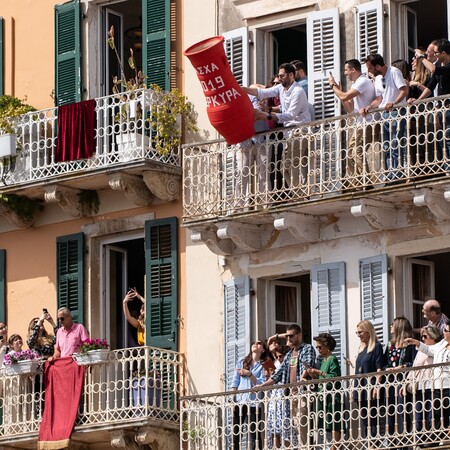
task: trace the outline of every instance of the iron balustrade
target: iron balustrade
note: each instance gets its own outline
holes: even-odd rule
[[[108,362],[86,366],[84,386],[74,431],[88,431],[102,426],[106,428],[112,423],[121,423],[123,427],[138,426],[145,422],[158,421],[162,427],[167,426],[171,428],[178,427],[180,415],[179,398],[184,393],[185,381],[185,364],[184,357],[181,353],[150,347],[138,347],[111,351]],[[8,375],[3,369],[0,378],[0,390],[1,394],[0,405],[0,442],[6,442],[12,438],[34,439],[37,434],[45,405],[42,365],[36,374]]]
[[[256,134],[254,138],[236,145],[229,145],[222,139],[183,145],[184,205],[184,223],[192,223],[207,220],[213,220],[249,212],[262,210],[286,203],[297,204],[340,195],[344,193],[383,188],[427,179],[431,177],[448,174],[450,163],[450,125],[450,116],[446,117],[449,97],[438,97],[411,105],[405,104],[390,111],[376,110],[363,118],[356,113],[304,124],[294,128],[279,128]]]
[[[185,397],[181,399],[181,411],[180,448],[192,450],[221,449],[237,450],[241,448],[255,449],[260,448],[304,449],[313,450],[375,449],[412,448],[450,444],[449,420],[450,416],[450,382],[448,365],[444,364],[384,372],[307,381],[288,385],[281,385],[244,391],[234,391]],[[254,407],[253,420],[248,419],[250,407]],[[341,430],[341,436],[332,435],[330,430]],[[279,411],[274,423],[274,412]]]
[[[16,157],[0,159],[0,178],[3,185],[11,186],[46,180],[66,174],[85,172],[122,165],[127,162],[145,159],[166,165],[180,167],[179,149],[175,149],[167,155],[162,155],[155,150],[155,139],[158,135],[157,125],[152,128],[149,120],[161,102],[155,92],[149,89],[138,89],[138,90],[102,97],[95,99],[95,152],[91,158],[70,161],[58,162],[56,158],[58,108],[56,107],[27,113],[17,118],[14,127],[18,140]]]

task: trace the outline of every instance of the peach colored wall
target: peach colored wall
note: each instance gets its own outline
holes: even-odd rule
[[[59,2],[52,0],[22,0],[18,1],[0,0],[0,13],[4,20],[5,78],[5,94],[13,95],[22,99],[26,96],[27,102],[36,108],[41,109],[53,106],[53,100],[50,96],[54,86],[54,5]]]
[[[152,208],[138,208],[98,215],[94,217],[68,221],[22,230],[0,233],[0,248],[6,249],[7,315],[8,335],[19,333],[25,340],[29,320],[41,314],[43,307],[47,307],[52,316],[56,318],[56,237],[80,232],[81,227],[85,224],[97,223],[103,221],[143,214],[151,212],[155,214],[155,219],[177,216],[181,217],[181,202],[172,202]],[[184,317],[186,312],[185,307],[185,248],[186,244],[185,229],[181,228],[179,234],[179,278],[180,306],[179,313]],[[185,330],[180,328],[180,351],[185,351]],[[85,274],[88,276],[88,267]]]

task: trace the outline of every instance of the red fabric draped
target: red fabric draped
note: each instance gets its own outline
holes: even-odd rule
[[[68,447],[71,435],[77,415],[78,408],[83,388],[85,371],[85,366],[80,366],[70,357],[65,357],[54,360],[50,363],[46,362],[44,367],[45,401],[44,411],[42,421],[40,426],[38,442],[38,449],[47,450],[59,449]]]
[[[58,132],[55,162],[59,162],[83,159],[84,158],[89,158],[93,155],[95,148],[95,100],[93,99],[58,107],[57,123],[58,127]]]

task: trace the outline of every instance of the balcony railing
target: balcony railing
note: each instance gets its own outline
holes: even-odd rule
[[[106,428],[114,421],[116,428],[119,422],[123,428],[136,426],[157,421],[161,426],[176,427],[179,422],[179,398],[183,394],[185,385],[184,358],[180,353],[149,347],[140,347],[111,351],[108,363],[87,366],[83,392],[74,431],[89,431],[100,428]],[[42,371],[32,375],[8,375],[4,373],[0,376],[1,406],[0,443],[15,439],[32,439],[36,437],[45,405]]]
[[[352,192],[389,187],[393,185],[420,181],[432,177],[447,174],[450,166],[450,152],[445,150],[446,145],[450,147],[450,137],[445,130],[450,127],[450,117],[446,117],[448,98],[440,97],[411,106],[406,105],[388,112],[380,110],[372,113],[364,120],[358,115],[352,114],[310,123],[292,129],[276,129],[258,134],[252,139],[237,145],[227,145],[224,139],[185,145],[183,150],[184,198],[184,223],[212,220],[275,207],[286,204],[300,204]]]
[[[135,161],[145,160],[165,165],[180,167],[179,153],[177,149],[167,155],[162,155],[155,150],[156,130],[152,129],[149,119],[159,103],[157,95],[154,91],[147,89],[140,89],[135,91],[102,97],[95,99],[95,153],[91,158],[71,161],[57,162],[56,156],[58,108],[51,108],[25,114],[18,119],[15,128],[18,139],[18,152],[17,157],[0,160],[0,178],[3,184],[8,186],[28,183],[80,172],[86,172],[118,166]]]
[[[449,395],[450,383],[448,365],[435,365],[426,367],[356,376],[318,380],[246,391],[237,391],[182,398],[181,406],[181,448],[193,450],[218,449],[269,449],[273,448],[310,450],[369,449],[416,448],[420,446],[432,447],[441,444],[450,444],[450,399]],[[340,431],[332,435],[331,431]]]

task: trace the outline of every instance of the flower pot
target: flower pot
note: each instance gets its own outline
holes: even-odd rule
[[[116,141],[117,151],[119,161],[127,162],[134,159],[143,158],[146,153],[149,146],[149,137],[135,131],[130,131],[126,132],[117,133],[115,137]]]
[[[73,354],[73,358],[77,363],[79,365],[89,365],[104,364],[109,361],[109,355],[110,351],[107,349],[100,349],[96,350],[91,350],[86,353],[77,353]]]
[[[224,36],[217,36],[202,41],[188,48],[183,54],[188,57],[195,69],[205,95],[207,104],[207,113],[212,126],[224,137],[228,144],[236,144],[250,138],[255,134],[254,125],[254,109],[248,95],[238,84],[231,70],[223,45]]]
[[[10,365],[5,365],[5,368],[4,368],[6,375],[16,375],[33,374],[37,372],[39,367],[40,359],[29,360],[19,361]]]
[[[0,158],[4,158],[9,157],[16,156],[17,139],[17,135],[15,134],[3,134],[5,135],[0,135]]]

